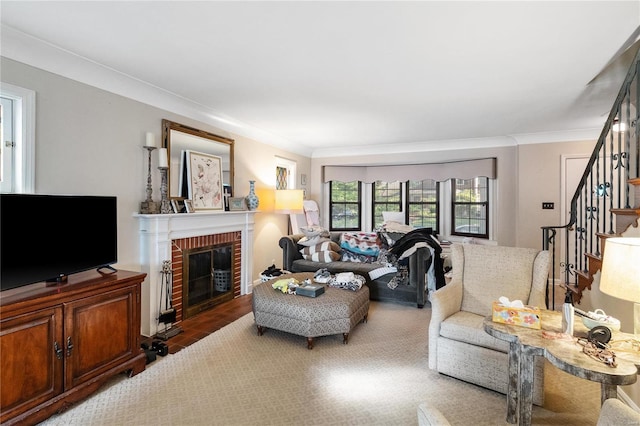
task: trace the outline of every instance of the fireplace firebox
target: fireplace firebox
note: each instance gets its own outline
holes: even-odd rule
[[[183,320],[230,300],[240,295],[241,254],[242,236],[240,232],[229,232],[216,234],[172,240],[173,289],[172,294],[173,305],[176,309],[177,315],[177,323]]]
[[[217,246],[208,246],[195,249],[183,250],[183,318],[188,318],[202,311],[229,300],[233,299],[233,281],[232,258],[233,244],[226,244]]]

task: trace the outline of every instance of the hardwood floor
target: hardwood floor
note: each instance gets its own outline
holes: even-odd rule
[[[251,294],[240,296],[204,312],[198,314],[179,323],[178,325],[183,331],[183,332],[165,341],[169,348],[169,353],[175,353],[216,331],[248,313],[252,311],[252,298]],[[153,338],[143,336],[141,341],[150,346]]]

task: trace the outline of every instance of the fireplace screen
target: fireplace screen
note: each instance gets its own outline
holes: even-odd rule
[[[233,298],[233,275],[232,264],[233,244],[226,244],[222,245],[211,246],[183,251],[183,317],[187,318],[197,313],[210,308],[218,304]]]

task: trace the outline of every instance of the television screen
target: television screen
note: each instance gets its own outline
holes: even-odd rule
[[[44,195],[24,194],[0,194],[0,290],[6,290],[41,281],[63,280],[67,275],[117,263],[117,214],[116,197],[104,196]]]

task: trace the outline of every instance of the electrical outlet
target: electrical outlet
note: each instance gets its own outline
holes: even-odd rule
[[[552,202],[543,202],[542,205],[542,209],[554,209],[554,203]]]

